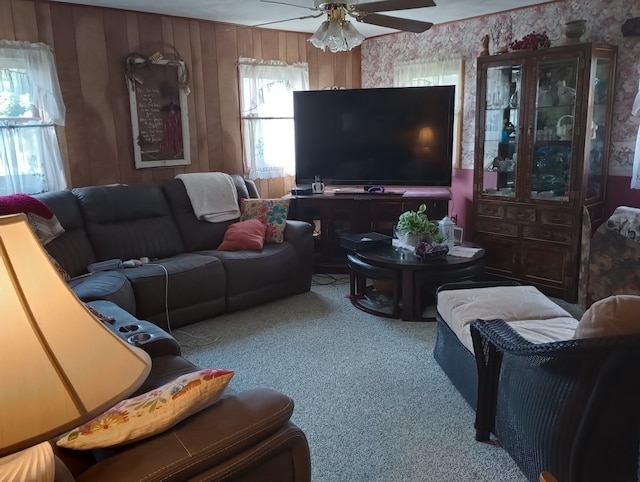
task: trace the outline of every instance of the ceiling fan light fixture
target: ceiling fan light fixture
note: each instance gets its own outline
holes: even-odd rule
[[[316,32],[307,40],[314,46],[324,51],[328,50],[333,53],[350,50],[361,44],[365,38],[349,21],[339,20],[326,20],[320,26]]]
[[[338,21],[330,21],[324,40],[325,44],[329,50],[333,53],[348,50],[348,46],[346,42],[344,37],[342,23]]]
[[[329,21],[324,21],[313,35],[308,40],[313,46],[322,50],[325,51],[326,49],[325,39],[329,25]]]
[[[342,26],[344,39],[347,44],[349,50],[358,46],[362,44],[365,38],[349,21],[345,21]]]

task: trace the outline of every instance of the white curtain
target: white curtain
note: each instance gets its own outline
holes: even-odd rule
[[[435,60],[426,59],[398,62],[394,66],[394,87],[431,86],[454,85],[455,89],[453,148],[452,165],[456,168],[460,167],[460,148],[462,128],[462,111],[464,76],[464,61],[461,57],[453,59]]]
[[[309,90],[308,63],[298,63],[291,65],[281,61],[270,61],[240,58],[239,63],[240,93],[240,104],[242,123],[243,148],[247,171],[247,176],[251,179],[260,179],[295,175],[295,157],[293,111],[293,91]]]
[[[66,112],[59,85],[52,50],[46,44],[1,40],[0,45],[0,195],[19,193],[31,194],[53,190],[62,189],[67,186],[63,165],[54,125],[64,125]]]
[[[640,189],[640,127],[639,125],[637,136],[634,155],[633,170],[631,180],[631,189]],[[632,115],[636,116],[640,116],[640,81],[638,90],[632,109]]]

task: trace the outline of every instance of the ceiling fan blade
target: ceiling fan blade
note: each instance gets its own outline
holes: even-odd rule
[[[260,0],[260,2],[264,3],[268,3],[284,5],[297,7],[300,8],[317,11],[318,10],[316,7],[312,7],[284,2],[273,0]]]
[[[373,14],[367,14],[357,18],[357,20],[364,23],[405,31],[417,33],[423,32],[429,29],[433,26],[433,23],[421,21],[399,18],[385,15]]]
[[[325,12],[320,12],[320,13],[312,15],[308,15],[304,16],[291,18],[280,20],[262,23],[248,26],[249,27],[258,27],[290,21],[297,20],[302,20],[312,18],[317,18],[325,14],[323,13]]]
[[[375,2],[358,4],[355,9],[361,12],[373,13],[377,12],[397,10],[403,10],[437,6],[433,0],[381,0]]]

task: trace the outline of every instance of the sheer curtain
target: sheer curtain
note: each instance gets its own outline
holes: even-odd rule
[[[53,190],[62,189],[67,186],[63,165],[54,125],[64,125],[66,112],[59,85],[52,50],[46,44],[1,40],[0,45],[0,195],[19,193],[31,194]]]
[[[640,127],[639,125],[637,136],[634,155],[633,170],[631,180],[631,189],[640,189]],[[632,115],[636,116],[640,116],[640,81],[639,84],[638,90],[632,109]]]
[[[462,110],[464,75],[464,62],[462,58],[434,60],[427,59],[399,62],[394,65],[394,87],[455,85],[453,148],[452,165],[456,168],[460,167],[460,147],[462,127]]]
[[[308,63],[298,63],[290,65],[281,61],[270,61],[240,58],[239,63],[240,93],[240,102],[244,156],[247,166],[247,174],[250,179],[281,177],[295,174],[294,130],[293,117],[293,91],[309,90]]]

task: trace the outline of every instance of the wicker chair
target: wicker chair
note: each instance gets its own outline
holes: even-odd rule
[[[508,452],[529,480],[538,481],[541,472],[548,471],[563,482],[637,481],[640,439],[640,335],[571,340],[533,345],[519,335],[502,320],[478,321],[472,322],[471,331],[478,369],[478,396],[476,418],[477,439],[488,441],[492,432],[502,447]]]

